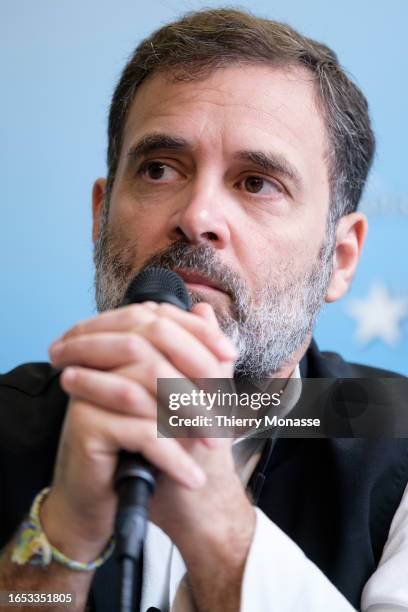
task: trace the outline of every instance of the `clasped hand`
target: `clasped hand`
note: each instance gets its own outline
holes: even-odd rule
[[[234,469],[231,451],[231,440],[157,438],[157,378],[232,378],[236,349],[220,330],[211,306],[203,303],[195,305],[191,312],[185,312],[170,305],[149,303],[124,307],[104,313],[76,325],[50,347],[50,355],[53,365],[62,369],[61,386],[71,398],[61,437],[53,483],[45,514],[51,530],[57,529],[51,519],[54,512],[59,514],[74,533],[84,557],[91,557],[102,547],[112,532],[117,499],[113,489],[113,482],[119,449],[142,453],[159,471],[157,489],[152,502],[151,519],[167,533],[180,549],[186,561],[193,559],[198,543],[207,548],[222,551],[225,543],[231,541],[232,531],[253,533],[254,513]]]

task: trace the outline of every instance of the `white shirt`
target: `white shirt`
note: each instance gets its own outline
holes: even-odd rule
[[[241,612],[352,612],[354,608],[328,579],[317,566],[308,559],[300,548],[258,508],[256,508],[256,525],[244,572],[241,594]],[[186,567],[178,550],[163,531],[149,522],[145,546],[141,612],[145,612],[151,606],[157,607],[161,612],[196,612],[186,576]],[[378,567],[366,584],[362,595],[361,612],[408,612],[408,486],[393,520],[387,541]],[[248,439],[249,445],[242,444],[243,453],[239,453],[237,469],[243,483],[247,483],[260,455],[265,440],[261,440],[258,445]],[[298,400],[298,392],[294,392],[292,405]],[[292,377],[300,377],[297,368]]]
[[[241,612],[352,612],[354,608],[325,576],[318,567],[307,558],[301,549],[260,510],[256,507],[257,523],[245,569],[241,594]],[[365,586],[360,607],[363,612],[397,612],[408,611],[408,490],[406,490],[401,503],[393,519],[389,535],[378,567]],[[145,553],[144,583],[141,610],[145,612],[152,605],[164,612],[168,612],[167,601],[171,602],[171,612],[194,612],[195,608],[185,579],[186,569],[179,552],[166,535],[155,525],[149,524]],[[166,557],[168,562],[162,563]]]

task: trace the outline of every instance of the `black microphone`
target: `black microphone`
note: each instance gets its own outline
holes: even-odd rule
[[[138,453],[130,453],[123,450],[119,456],[119,462],[115,477],[115,488],[118,494],[118,506],[115,523],[116,553],[121,565],[122,574],[119,611],[124,612],[134,612],[134,578],[135,568],[139,568],[140,573],[142,550],[147,525],[149,501],[155,486],[155,468]],[[150,301],[172,304],[184,310],[190,310],[191,306],[190,298],[184,282],[177,274],[164,268],[148,267],[135,277],[129,285],[122,305]],[[141,582],[142,575],[138,575],[137,590],[140,604]]]

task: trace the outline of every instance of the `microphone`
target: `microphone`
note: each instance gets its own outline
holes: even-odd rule
[[[149,502],[155,486],[155,468],[138,453],[131,453],[122,450],[119,455],[119,462],[115,477],[115,489],[118,494],[118,506],[115,522],[116,551],[118,560],[121,564],[121,573],[120,612],[133,612],[134,586],[134,579],[135,567],[139,568],[139,572],[137,588],[140,606],[141,582],[142,575],[140,571],[143,543],[147,527]],[[148,267],[140,273],[131,281],[124,298],[122,305],[152,301],[159,303],[168,303],[187,311],[191,308],[190,298],[184,282],[175,272],[162,268]]]

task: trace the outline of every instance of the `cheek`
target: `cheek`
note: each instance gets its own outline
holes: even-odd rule
[[[150,222],[146,215],[137,214],[122,202],[123,207],[115,206],[112,209],[109,222],[111,241],[110,247],[120,261],[125,262],[134,269],[137,269],[149,255],[153,251],[160,245],[159,239],[156,233],[158,230],[158,224]]]
[[[142,215],[135,215],[127,222],[126,226],[122,225],[122,232],[126,237],[127,244],[133,243],[137,245],[137,250],[139,257],[144,258],[167,246],[165,230],[157,217],[153,220]]]
[[[304,254],[310,242],[306,232],[301,229],[301,223],[294,223],[286,219],[274,219],[271,223],[253,224],[247,223],[244,231],[236,233],[236,240],[240,247],[242,257],[248,261],[252,261],[254,265],[264,265],[289,259],[296,260]]]
[[[165,215],[164,217],[165,206],[157,206],[153,207],[146,199],[123,190],[119,190],[112,196],[110,218],[112,225],[119,229],[121,233],[130,239],[134,239],[141,244],[151,236],[160,233],[162,227],[165,223]]]
[[[285,280],[300,277],[316,262],[324,236],[323,228],[317,231],[316,224],[305,227],[305,223],[293,224],[286,223],[282,228],[276,226],[252,232],[249,227],[246,232],[246,240],[240,242],[240,247],[237,251],[242,267],[248,271],[248,278],[252,279],[257,288],[261,288],[264,283],[280,284]]]

